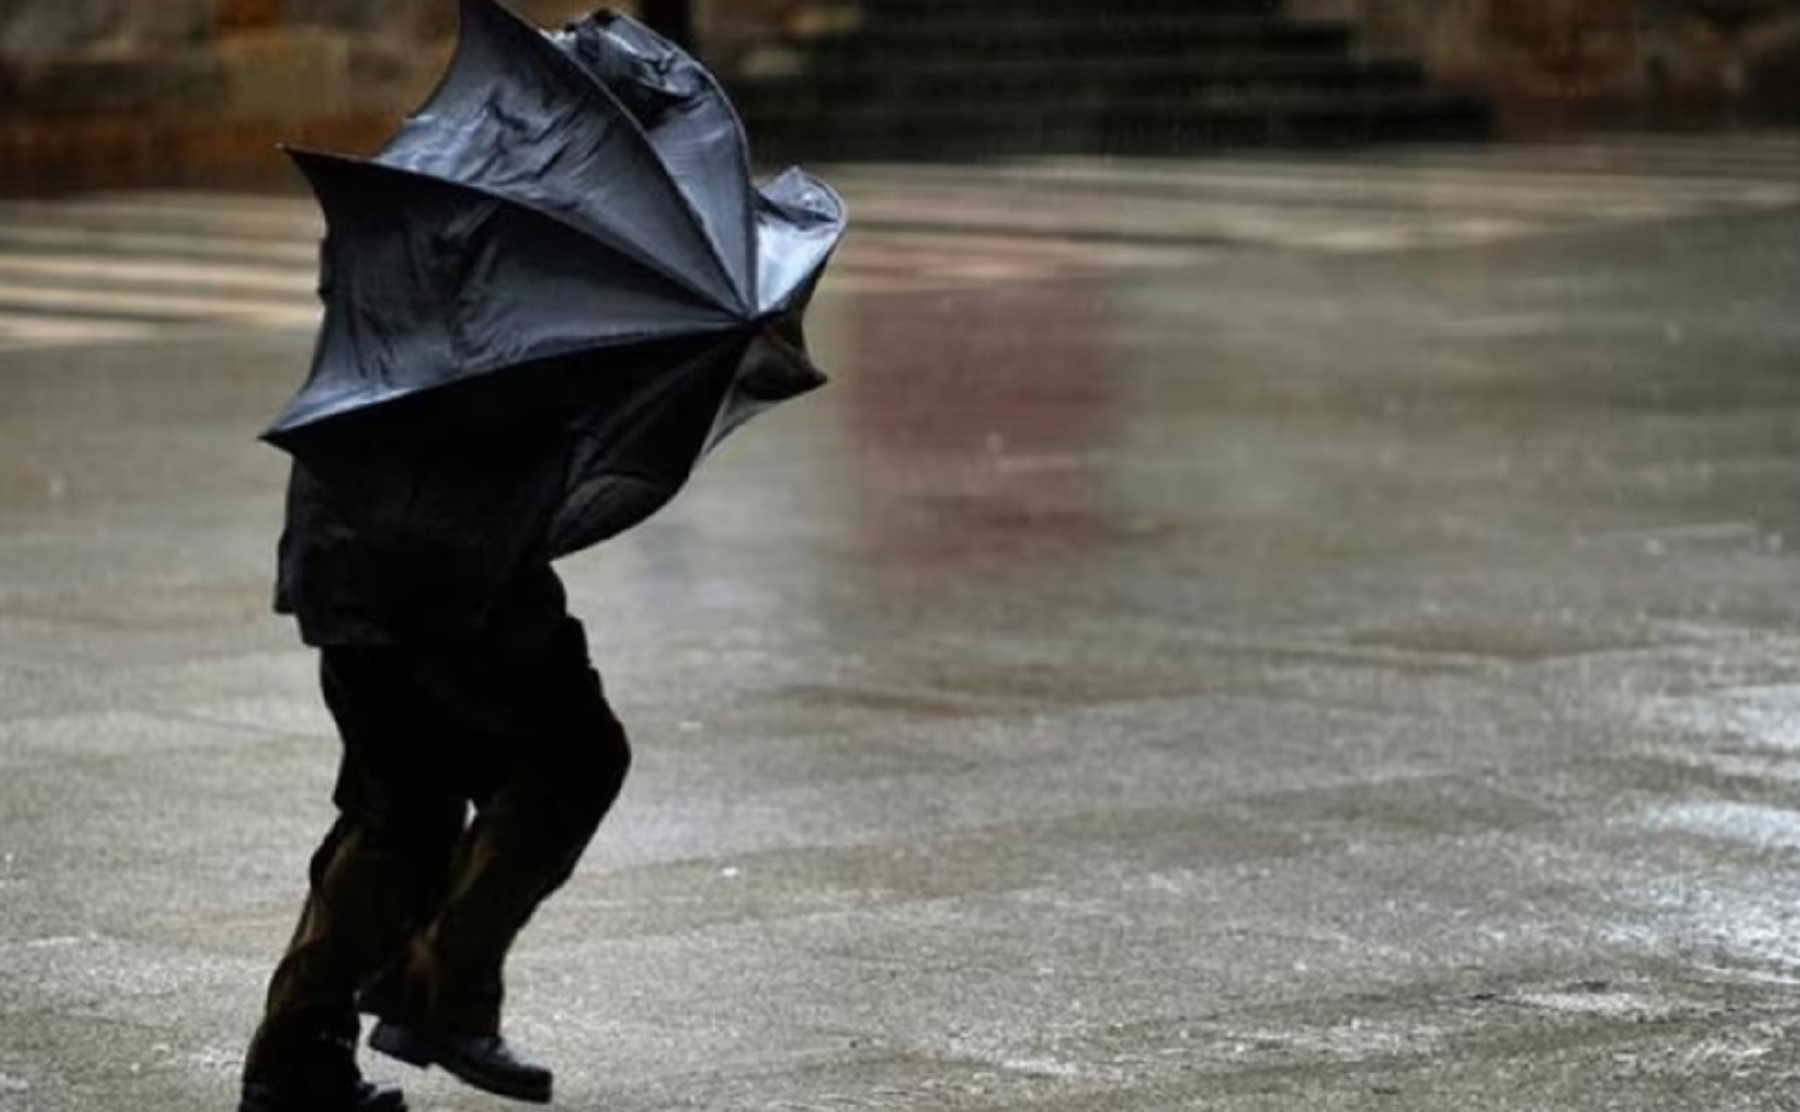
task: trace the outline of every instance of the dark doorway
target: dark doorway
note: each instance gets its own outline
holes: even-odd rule
[[[693,33],[691,0],[642,0],[641,7],[643,21],[653,29],[690,52],[695,50]]]

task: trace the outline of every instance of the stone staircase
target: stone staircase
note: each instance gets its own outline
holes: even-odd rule
[[[862,0],[856,25],[812,40],[799,54],[795,73],[733,80],[733,89],[762,160],[964,159],[1032,154],[1180,155],[1224,148],[1338,146],[1416,140],[1470,140],[1489,133],[1491,112],[1482,99],[1433,91],[1417,65],[1361,59],[1349,27],[1296,21],[1283,14],[1280,0]]]

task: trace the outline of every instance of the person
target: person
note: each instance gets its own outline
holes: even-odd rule
[[[355,1060],[361,1014],[374,1017],[369,1046],[404,1063],[439,1067],[484,1091],[524,1101],[549,1102],[553,1073],[518,1053],[501,1033],[504,959],[539,905],[566,881],[619,793],[630,762],[629,744],[589,660],[586,635],[547,556],[547,522],[555,510],[570,447],[555,425],[522,421],[506,432],[457,433],[425,415],[411,426],[293,463],[280,548],[276,609],[297,619],[303,641],[319,650],[321,692],[341,738],[334,823],[311,858],[308,893],[291,939],[270,980],[263,1015],[245,1057],[240,1112],[402,1112],[403,1093],[365,1081]]]

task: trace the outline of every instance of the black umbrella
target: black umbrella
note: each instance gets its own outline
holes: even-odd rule
[[[806,355],[800,320],[844,225],[843,204],[827,186],[795,169],[755,188],[742,126],[716,80],[689,55],[630,18],[603,12],[546,35],[491,0],[464,0],[456,60],[437,91],[372,160],[290,149],[314,188],[327,219],[320,280],[325,314],[309,379],[264,437],[302,460],[327,466],[388,437],[501,435],[543,420],[572,433],[572,450],[548,541],[553,555],[584,548],[641,520],[673,497],[700,458],[749,416],[825,381]]]

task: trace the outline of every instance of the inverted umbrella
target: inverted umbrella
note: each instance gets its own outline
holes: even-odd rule
[[[553,34],[541,32],[492,0],[462,0],[462,28],[455,58],[440,87],[372,160],[290,148],[326,213],[320,290],[325,312],[309,378],[263,437],[302,460],[328,462],[391,436],[493,436],[546,420],[569,435],[571,448],[547,542],[553,556],[583,548],[634,524],[669,501],[707,451],[750,416],[825,381],[806,353],[801,319],[844,226],[843,204],[828,187],[796,169],[754,187],[743,128],[717,81],[689,55],[630,18],[602,11]]]

